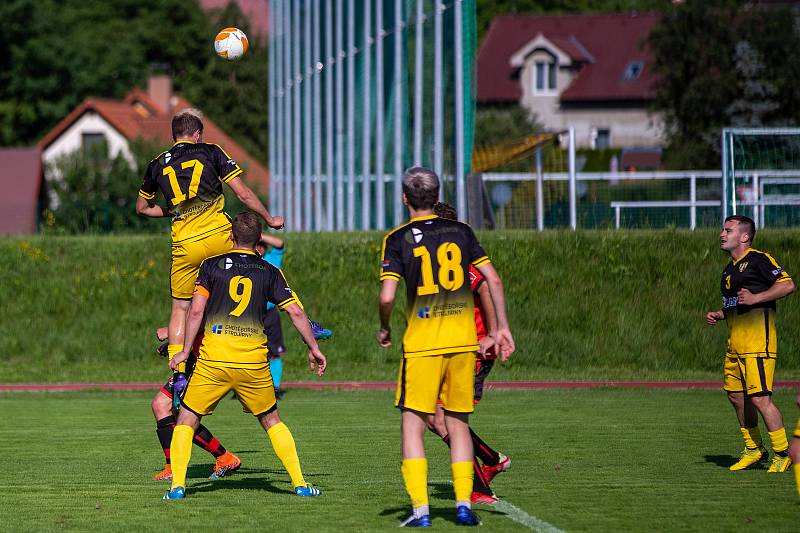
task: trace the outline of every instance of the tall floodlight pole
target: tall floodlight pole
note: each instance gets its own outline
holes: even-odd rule
[[[441,182],[440,193],[440,198],[443,198],[444,191],[443,174],[443,93],[442,81],[443,55],[443,35],[442,31],[443,17],[443,7],[438,0],[434,0],[434,114],[434,131],[433,135],[434,139],[433,148],[434,148],[433,159],[434,172],[439,176]]]
[[[362,174],[361,199],[362,214],[361,227],[365,230],[370,229],[371,206],[370,167],[371,145],[371,122],[370,118],[371,110],[370,106],[371,94],[371,55],[372,51],[371,20],[371,6],[372,0],[364,0],[364,14],[363,51],[364,81],[362,98],[363,102],[362,131],[362,156],[361,160]]]
[[[455,61],[454,69],[455,77],[455,149],[456,207],[459,219],[465,222],[467,218],[465,175],[464,123],[463,59],[462,40],[462,16],[463,0],[455,0],[454,7],[454,27],[455,51],[454,55]]]
[[[293,188],[293,215],[291,227],[296,231],[302,230],[302,219],[301,202],[302,194],[301,190],[302,178],[302,158],[301,131],[302,127],[301,118],[301,84],[302,76],[300,62],[300,51],[302,35],[300,30],[301,2],[297,0],[292,2],[294,7],[293,12],[293,79],[294,123],[293,129],[294,137],[293,141],[294,151],[294,171],[292,180]]]
[[[344,57],[343,46],[343,29],[344,23],[343,0],[336,0],[335,41],[335,113],[336,145],[335,152],[336,158],[335,162],[336,166],[335,193],[336,229],[341,231],[344,227],[343,176],[343,152],[344,122],[343,71],[343,61]]]
[[[283,2],[279,0],[274,0],[276,8],[275,12],[275,67],[277,99],[276,104],[276,141],[277,163],[277,181],[276,185],[277,193],[278,213],[285,216],[285,200],[283,183],[285,179],[285,151],[284,126],[284,115],[285,83],[283,63],[284,56],[283,49]]]
[[[291,27],[291,2],[286,1],[283,12],[284,28],[284,65],[285,87],[284,117],[286,152],[284,175],[284,186],[285,214],[288,227],[293,227],[293,199],[292,182],[295,170],[293,166],[293,147],[292,89],[293,85],[291,67],[292,62],[291,51],[292,32]]]
[[[414,166],[418,166],[422,165],[422,136],[423,126],[422,122],[423,100],[423,64],[424,0],[417,0],[416,6],[415,49],[414,97],[414,119],[413,142],[413,162]]]
[[[277,213],[278,211],[276,204],[275,191],[275,171],[276,167],[275,146],[275,83],[274,68],[275,64],[274,47],[274,2],[270,0],[268,7],[269,11],[268,26],[268,36],[269,40],[268,59],[269,63],[268,74],[268,151],[270,179],[269,184],[269,208],[271,213]]]
[[[376,97],[375,155],[375,172],[376,176],[375,193],[376,229],[385,229],[385,195],[384,172],[384,105],[383,44],[384,33],[383,24],[383,2],[379,0],[376,4]]]
[[[314,73],[312,62],[312,53],[310,44],[311,34],[311,0],[305,0],[304,7],[304,33],[303,37],[304,47],[304,55],[302,71],[303,79],[303,122],[304,146],[303,165],[304,169],[303,176],[303,231],[311,231],[313,218],[311,206],[312,192],[312,162],[314,146],[312,142],[312,102],[311,98],[312,80]]]
[[[325,129],[326,147],[326,199],[325,228],[328,232],[333,230],[333,189],[332,185],[334,172],[334,160],[333,87],[333,64],[334,60],[332,15],[329,2],[325,2],[326,9],[325,14],[325,113],[326,125]]]
[[[314,154],[314,193],[313,208],[314,228],[317,232],[323,229],[322,219],[322,188],[321,184],[322,174],[322,135],[321,126],[322,122],[321,97],[321,78],[324,59],[320,51],[320,23],[321,11],[320,0],[313,0],[314,4],[313,11],[313,25],[312,42],[314,62],[313,87],[313,109],[314,121],[313,132]]]
[[[355,105],[355,63],[356,59],[355,36],[355,0],[348,0],[347,7],[347,41],[346,54],[347,76],[347,153],[347,178],[346,229],[350,231],[355,230]]]
[[[400,225],[403,210],[402,197],[403,151],[403,122],[402,118],[403,108],[403,81],[402,77],[403,69],[403,55],[402,51],[403,39],[403,0],[395,0],[394,23],[395,28],[394,35],[394,156],[394,166],[393,217],[393,226]]]

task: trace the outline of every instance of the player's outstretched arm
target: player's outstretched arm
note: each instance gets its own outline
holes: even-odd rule
[[[390,321],[395,299],[396,290],[398,282],[394,279],[385,279],[382,283],[379,299],[379,307],[380,329],[377,335],[377,340],[379,345],[384,348],[390,347],[392,343],[391,338],[391,332]]]
[[[188,358],[201,325],[203,321],[204,313],[208,299],[207,297],[196,292],[193,296],[190,309],[188,315],[182,351],[177,354],[170,360],[169,365],[172,370],[176,371],[183,372],[185,367],[184,363]]]
[[[283,239],[273,235],[262,232],[261,237],[261,241],[266,244],[275,248],[284,248],[284,243]]]
[[[157,204],[153,203],[152,204],[140,196],[138,195],[135,208],[138,215],[154,218],[170,217],[169,211]]]
[[[289,316],[295,328],[301,336],[303,340],[309,348],[308,355],[310,371],[314,371],[316,366],[318,376],[323,375],[327,367],[327,362],[326,358],[319,348],[319,346],[313,335],[309,322],[305,313],[301,307],[296,303],[292,303],[284,309]]]
[[[228,186],[233,190],[237,197],[244,205],[257,214],[265,221],[267,225],[274,229],[281,229],[284,225],[284,220],[282,216],[272,216],[262,202],[252,191],[239,177],[235,177],[228,182]]]
[[[492,300],[494,305],[497,323],[497,327],[495,335],[495,349],[502,361],[507,361],[516,348],[510,330],[507,318],[504,290],[502,282],[497,272],[491,263],[487,263],[477,268],[484,277],[488,285]]]

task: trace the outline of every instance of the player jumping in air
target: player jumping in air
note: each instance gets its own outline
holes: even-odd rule
[[[181,499],[185,497],[186,473],[191,454],[191,441],[202,417],[212,414],[221,399],[232,390],[246,411],[254,414],[267,434],[277,455],[290,476],[295,494],[299,496],[317,496],[321,492],[304,481],[293,437],[289,429],[280,419],[268,361],[267,339],[262,326],[267,301],[272,301],[280,310],[285,311],[309,348],[308,355],[311,370],[321,376],[326,369],[327,361],[314,338],[306,316],[280,270],[265,262],[253,251],[261,236],[261,225],[255,213],[245,212],[236,216],[232,222],[231,238],[235,246],[231,252],[207,259],[201,265],[189,314],[186,336],[188,346],[192,345],[203,323],[204,334],[192,377],[185,390],[171,444],[173,478],[171,490],[165,494],[164,499]],[[190,352],[185,347],[169,361],[173,371],[189,358]]]
[[[173,375],[156,394],[151,403],[151,407],[156,421],[156,433],[165,456],[166,464],[165,468],[154,476],[153,480],[172,480],[172,475],[170,446],[176,419],[173,407],[175,396]],[[202,423],[194,434],[193,443],[211,454],[217,459],[209,479],[216,479],[238,469],[241,465],[240,459],[225,448]],[[191,374],[196,360],[196,356],[202,337],[198,335],[191,357],[187,360],[186,371],[187,379]],[[167,327],[157,328],[156,335],[161,342],[167,338]],[[167,358],[167,344],[163,343],[158,350],[158,354]]]
[[[729,468],[733,471],[744,470],[768,457],[758,426],[759,412],[766,425],[774,454],[768,472],[785,472],[793,463],[787,452],[788,446],[782,416],[771,397],[778,348],[775,321],[776,301],[794,292],[795,284],[790,277],[770,255],[752,248],[756,230],[753,220],[745,216],[733,215],[726,218],[720,236],[720,248],[730,254],[731,259],[723,271],[721,281],[722,309],[706,313],[706,322],[712,326],[722,319],[728,323],[728,346],[724,366],[724,389],[736,412],[745,446],[739,460]]]
[[[415,166],[405,172],[403,178],[403,202],[409,207],[410,221],[388,233],[383,239],[378,342],[381,347],[391,347],[390,319],[398,283],[401,278],[405,280],[407,295],[407,325],[403,340],[403,357],[400,368],[395,404],[401,411],[402,474],[412,505],[412,511],[399,525],[407,527],[427,527],[431,525],[427,488],[427,461],[425,456],[424,439],[427,418],[436,412],[437,401],[441,401],[445,425],[449,438],[457,523],[470,526],[480,525],[480,521],[471,508],[474,455],[467,416],[474,410],[474,368],[478,345],[469,280],[469,264],[475,266],[486,278],[496,312],[495,348],[504,362],[514,352],[514,343],[508,326],[502,282],[471,229],[466,224],[437,217],[432,210],[439,196],[439,178],[430,170]]]

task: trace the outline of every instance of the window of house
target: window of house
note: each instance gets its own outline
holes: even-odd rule
[[[643,69],[643,63],[640,61],[633,61],[627,65],[623,75],[623,79],[629,81],[637,79],[640,75]]]
[[[556,64],[553,62],[538,61],[535,63],[534,78],[535,93],[549,93],[555,91],[556,87]]]
[[[106,143],[106,136],[102,133],[82,133],[82,147],[84,151],[89,151],[94,147]]]
[[[593,147],[594,149],[601,150],[609,149],[611,147],[610,138],[610,128],[597,128],[594,132]]]

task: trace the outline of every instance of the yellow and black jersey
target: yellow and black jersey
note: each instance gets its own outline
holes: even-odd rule
[[[480,266],[490,262],[469,225],[431,215],[413,219],[408,223],[393,230],[386,235],[383,242],[381,280],[404,278],[407,292],[407,326],[403,339],[403,350],[405,358],[478,350],[469,272],[469,265]]]
[[[790,277],[770,255],[752,248],[736,261],[730,261],[723,271],[721,281],[722,305],[728,327],[728,345],[727,356],[732,357],[775,357],[777,353],[777,334],[775,323],[776,301],[770,301],[753,305],[741,305],[738,301],[738,292],[742,289],[746,289],[755,294],[769,289],[775,283],[790,281]]]
[[[193,143],[189,141],[179,141],[151,162],[146,171],[138,195],[149,202],[154,200],[157,191],[161,190],[172,217],[172,244],[188,242],[201,238],[208,234],[225,229],[230,225],[230,220],[223,211],[224,206],[223,185],[243,173],[242,169],[217,144]]]
[[[232,252],[207,259],[202,263],[195,285],[195,293],[208,298],[205,314],[204,335],[198,358],[214,366],[240,368],[259,368],[267,365],[267,338],[264,328],[264,318],[267,302],[272,302],[281,310],[298,301],[280,270],[266,262],[253,252],[237,250]]]

